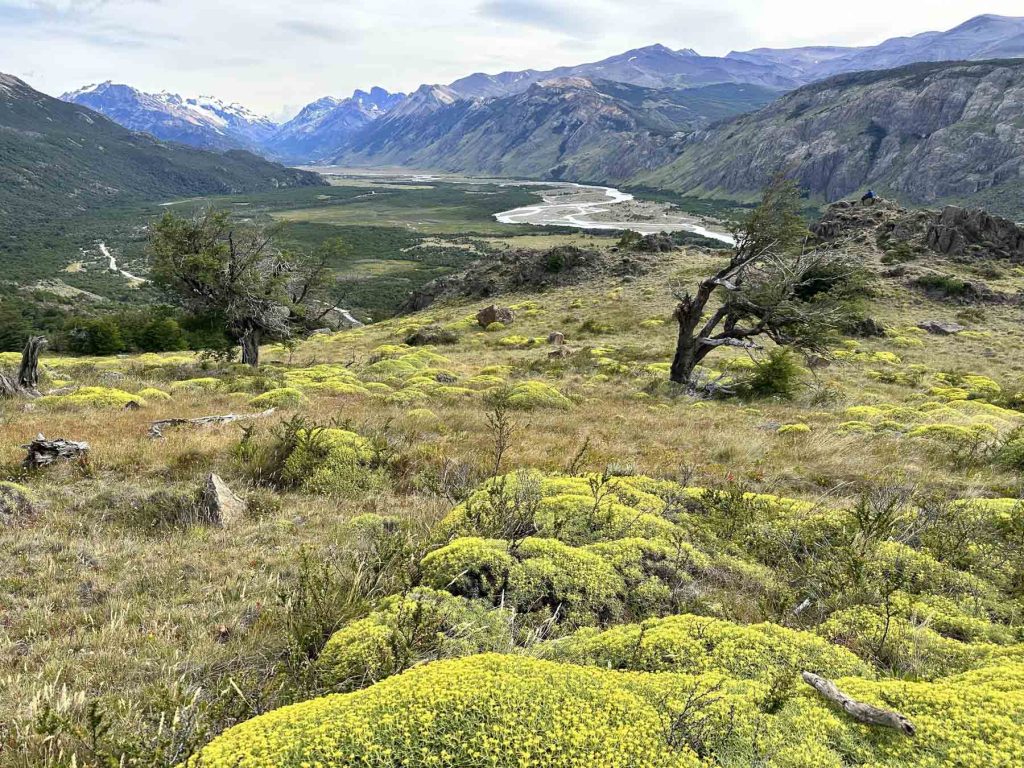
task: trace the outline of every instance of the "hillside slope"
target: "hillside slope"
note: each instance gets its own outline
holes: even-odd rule
[[[668,162],[673,156],[677,133],[707,124],[709,116],[733,115],[768,102],[772,96],[770,89],[731,85],[679,90],[654,90],[617,83],[568,78],[535,84],[519,95],[486,101],[438,100],[448,92],[433,89],[410,100],[354,137],[334,161],[343,165],[398,165],[466,173],[551,179],[567,178],[590,181],[617,181]]]
[[[34,221],[64,217],[105,205],[132,200],[242,192],[284,187],[321,185],[325,183],[318,175],[270,163],[246,151],[234,150],[221,154],[159,141],[146,134],[132,132],[89,109],[46,96],[11,75],[0,75],[0,221],[11,226],[24,226]]]
[[[749,198],[780,170],[792,176],[817,199],[833,201],[869,187],[906,202],[929,204],[947,200],[985,203],[995,211],[1019,218],[1024,211],[1018,195],[1024,184],[1024,59],[986,62],[923,64],[889,71],[844,75],[795,91],[760,111],[691,137],[685,151],[673,162],[639,180],[690,194]]]

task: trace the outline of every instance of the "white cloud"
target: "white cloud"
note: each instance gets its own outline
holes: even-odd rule
[[[29,78],[32,85],[52,94],[109,78],[149,90],[211,94],[271,113],[327,94],[341,95],[374,85],[405,91],[425,82],[449,82],[472,72],[551,67],[594,60],[653,42],[720,55],[734,49],[812,44],[867,44],[893,36],[948,28],[980,12],[1021,14],[1020,0],[991,0],[983,10],[975,0],[903,0],[885,5],[865,3],[822,3],[816,0],[648,0],[640,7],[635,0],[374,0],[373,4],[349,0],[161,0],[0,0],[0,70]]]

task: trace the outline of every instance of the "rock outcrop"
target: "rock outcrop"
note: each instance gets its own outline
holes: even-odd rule
[[[956,256],[981,255],[1006,259],[1018,263],[1024,262],[1024,228],[1005,218],[991,215],[983,210],[948,206],[929,224],[926,236],[927,246],[937,252]]]
[[[903,243],[944,255],[965,259],[981,258],[1002,259],[1017,263],[1024,263],[1024,227],[1008,219],[993,215],[982,209],[947,206],[940,211],[923,209],[909,210],[892,201],[879,199],[869,202],[841,201],[830,206],[811,230],[822,241],[844,240],[864,244],[871,243],[884,248]]]

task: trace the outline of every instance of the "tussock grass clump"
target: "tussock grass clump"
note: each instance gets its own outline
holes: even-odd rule
[[[24,486],[16,483],[5,481],[0,481],[0,525],[12,525],[26,520],[36,513],[36,502],[35,497],[31,490]]]

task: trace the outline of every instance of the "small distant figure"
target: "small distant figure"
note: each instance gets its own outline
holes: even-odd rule
[[[870,189],[862,196],[861,201],[862,204],[873,204],[877,197],[875,192]]]

